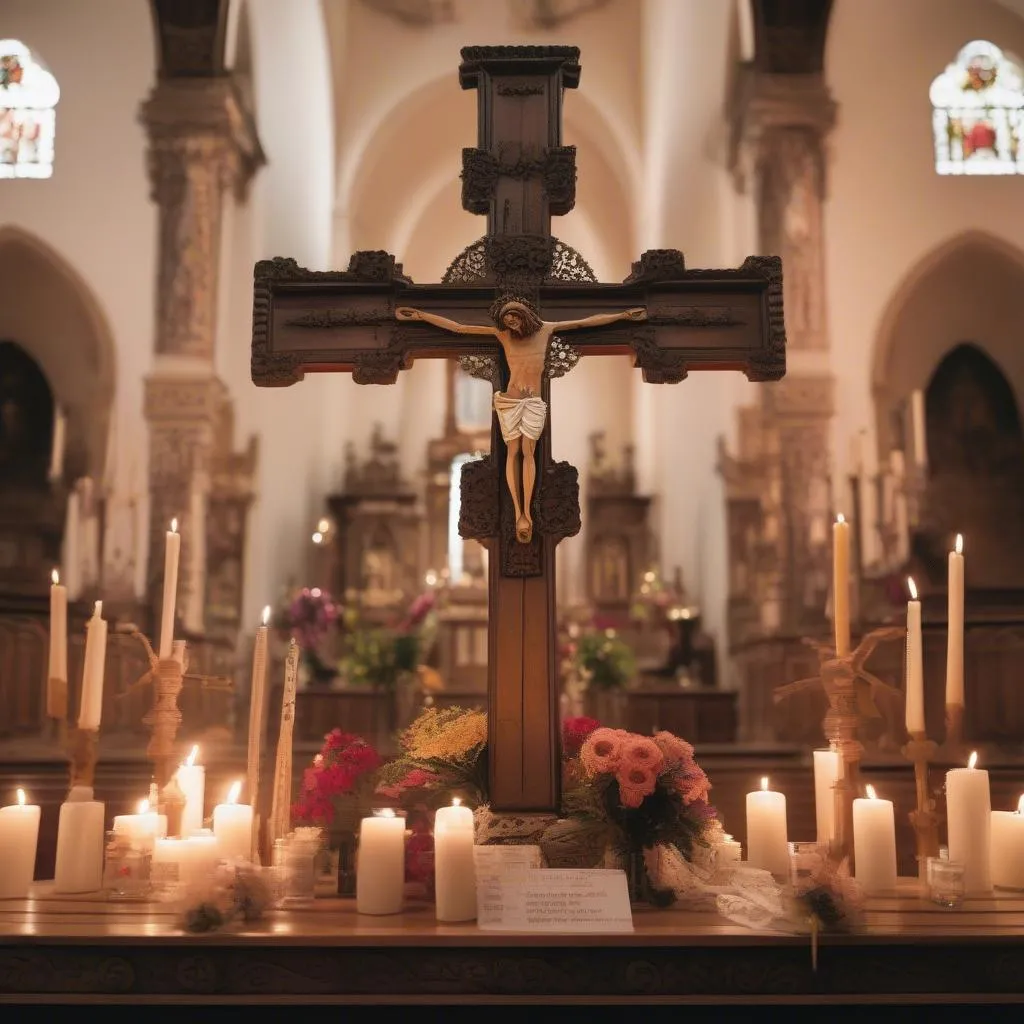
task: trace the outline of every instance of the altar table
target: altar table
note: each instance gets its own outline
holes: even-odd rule
[[[547,1003],[1024,1003],[1024,895],[1008,894],[968,900],[960,911],[944,911],[911,894],[917,881],[900,880],[907,894],[870,900],[862,933],[821,937],[817,972],[812,969],[809,937],[748,930],[711,913],[645,909],[635,911],[633,935],[531,935],[482,932],[473,925],[438,925],[431,905],[415,904],[400,916],[376,918],[357,916],[353,900],[318,899],[308,908],[271,912],[254,926],[202,935],[183,934],[166,905],[103,902],[100,898],[55,898],[38,882],[31,899],[0,901],[0,1003],[197,1003],[202,1005],[260,1003],[416,1004]]]

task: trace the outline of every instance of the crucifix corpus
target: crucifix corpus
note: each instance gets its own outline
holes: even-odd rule
[[[580,254],[551,235],[550,219],[571,211],[575,197],[575,148],[561,145],[561,106],[564,89],[579,85],[579,49],[559,46],[500,46],[463,48],[459,82],[478,91],[479,146],[463,150],[462,201],[466,211],[487,215],[487,234],[452,261],[440,284],[413,284],[390,253],[357,251],[345,272],[308,272],[289,259],[262,260],[255,268],[252,377],[261,386],[291,385],[308,372],[349,371],[360,384],[389,384],[416,358],[459,358],[465,371],[489,381],[494,391],[491,454],[462,468],[459,533],[489,547],[489,795],[495,812],[558,812],[560,769],[554,556],[556,543],[580,530],[577,469],[552,459],[550,381],[571,369],[582,355],[630,354],[648,383],[678,383],[696,369],[738,369],[755,381],[779,380],[786,371],[781,262],[776,256],[750,257],[737,270],[687,270],[681,251],[659,250],[644,252],[623,284],[599,284]]]

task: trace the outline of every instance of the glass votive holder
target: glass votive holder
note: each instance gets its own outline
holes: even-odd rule
[[[294,905],[312,902],[315,896],[317,872],[316,867],[317,857],[322,844],[321,829],[302,826],[275,844],[274,857],[278,875],[277,884],[281,904]]]
[[[799,893],[816,885],[822,874],[827,852],[824,848],[815,841],[789,842],[790,862],[790,880],[795,890]]]
[[[965,868],[963,863],[938,857],[928,857],[926,865],[926,878],[927,894],[930,901],[940,906],[950,909],[957,909],[963,904],[965,889]]]
[[[151,896],[151,866],[153,850],[153,837],[138,837],[119,831],[108,831],[106,835],[103,884],[109,898],[113,900],[145,900]]]

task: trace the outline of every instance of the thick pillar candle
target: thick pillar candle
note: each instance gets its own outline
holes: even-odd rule
[[[220,858],[230,861],[238,859],[249,861],[251,854],[253,818],[253,809],[251,805],[237,803],[241,788],[241,781],[235,781],[229,791],[226,803],[215,806],[212,819],[213,833],[217,840]]]
[[[991,866],[991,804],[989,776],[986,770],[976,768],[977,754],[972,752],[967,768],[951,769],[946,776],[948,839],[949,860],[963,863],[965,871],[965,891],[969,893],[985,893],[992,889]]]
[[[896,890],[897,870],[894,813],[893,801],[877,798],[873,787],[869,785],[866,789],[868,797],[853,800],[853,826],[855,877],[868,895],[890,892]]]
[[[160,638],[158,656],[162,659],[171,658],[175,618],[175,609],[181,538],[177,531],[177,519],[172,519],[170,530],[165,534],[165,558]]]
[[[749,866],[766,870],[776,876],[788,878],[790,870],[785,796],[781,793],[769,790],[767,777],[761,779],[761,789],[747,794],[746,801],[747,833],[747,862]]]
[[[846,521],[844,516],[840,514],[833,526],[833,613],[836,653],[837,657],[846,657],[850,652],[849,568],[850,564],[850,524]]]
[[[98,730],[101,720],[107,637],[107,622],[102,617],[102,601],[96,601],[93,614],[86,626],[86,640],[80,710],[78,726],[81,730]]]
[[[66,586],[60,584],[58,571],[54,569],[51,574],[49,640],[49,654],[46,697],[46,712],[48,717],[64,720],[67,714],[67,607],[68,594]]]
[[[197,888],[209,882],[211,874],[219,861],[219,846],[216,837],[207,829],[187,838],[163,838],[156,841],[153,857],[152,878],[159,884],[179,885],[187,889]]]
[[[991,815],[991,863],[992,883],[995,887],[1009,889],[1024,890],[1024,796],[1022,796],[1015,811],[993,811]]]
[[[40,820],[40,809],[38,805],[27,804],[24,790],[19,788],[17,792],[17,803],[0,809],[0,893],[0,899],[26,897],[33,881]]]
[[[954,549],[948,555],[947,658],[945,704],[964,706],[964,563],[962,535],[957,534]]]
[[[813,751],[817,840],[819,844],[829,844],[835,837],[835,796],[834,787],[840,776],[842,768],[838,751],[827,749]]]
[[[178,785],[186,799],[182,813],[181,826],[181,836],[186,837],[203,828],[205,809],[205,767],[195,763],[199,750],[198,746],[193,746],[188,758],[179,767],[176,773]]]
[[[115,816],[113,822],[113,832],[126,836],[135,842],[141,844],[154,842],[161,835],[161,829],[166,827],[166,818],[161,825],[161,820],[164,816],[158,814],[148,800],[141,800],[137,813]]]
[[[405,819],[396,815],[390,808],[373,812],[373,816],[362,819],[359,838],[356,891],[357,911],[362,914],[382,915],[399,913],[402,909],[404,893],[405,861]]]
[[[93,788],[86,786],[75,786],[60,809],[57,842],[54,891],[61,894],[98,891],[102,887],[104,839],[104,804],[93,799]]]
[[[469,808],[461,806],[457,797],[450,807],[439,808],[436,813],[434,830],[436,914],[437,920],[444,922],[470,921],[476,919],[476,885],[475,880],[473,815]]]
[[[916,586],[913,579],[908,577],[907,582],[911,597],[907,605],[906,687],[905,708],[907,732],[912,734],[925,732],[923,678],[923,655],[921,625],[921,607]]]

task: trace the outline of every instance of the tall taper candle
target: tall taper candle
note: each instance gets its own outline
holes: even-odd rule
[[[46,696],[46,713],[48,717],[62,720],[66,719],[67,706],[67,588],[59,583],[59,573],[55,568],[52,572],[52,583],[50,593],[49,659]]]
[[[767,776],[761,779],[761,789],[747,794],[746,803],[748,865],[754,867],[764,869],[779,877],[789,878],[789,855],[785,795],[769,790]]]
[[[66,418],[60,407],[55,404],[54,411],[53,433],[51,447],[51,458],[48,475],[48,479],[52,482],[63,478],[63,473],[66,427]]]
[[[849,572],[850,560],[850,525],[840,513],[833,525],[833,609],[836,655],[841,658],[847,656],[850,652]]]
[[[293,638],[290,642],[285,667],[285,676],[272,797],[272,806],[269,830],[271,844],[276,839],[285,837],[290,830],[290,814],[294,717],[299,661],[299,649],[297,641]]]
[[[78,727],[83,730],[98,730],[101,720],[107,637],[107,622],[102,617],[102,601],[96,601],[93,615],[86,625],[86,640],[80,709]]]
[[[82,587],[80,501],[79,488],[73,487],[68,494],[62,552],[62,567],[70,601],[78,600]]]
[[[258,848],[259,795],[261,752],[263,731],[268,634],[268,626],[271,610],[270,605],[263,609],[262,624],[257,630],[254,647],[250,695],[247,761],[247,774],[248,794],[254,813],[254,823],[250,854],[253,860],[257,860]]]
[[[911,597],[907,605],[906,691],[905,704],[906,726],[908,734],[925,733],[923,679],[923,659],[921,625],[921,607],[915,582],[909,576],[907,582]]]
[[[973,752],[966,768],[948,770],[946,778],[949,859],[963,863],[965,871],[965,890],[971,894],[991,891],[991,798],[988,772],[977,768],[977,753]]]
[[[166,533],[161,628],[158,655],[162,660],[171,656],[174,631],[176,598],[181,536],[177,532],[177,518],[171,520],[170,530]]]
[[[927,463],[926,446],[925,408],[923,392],[919,389],[913,392],[911,398],[911,407],[913,451],[915,464],[919,470],[923,470]]]
[[[954,549],[948,555],[948,605],[946,687],[945,702],[947,706],[964,704],[964,571],[963,536],[957,533]]]

